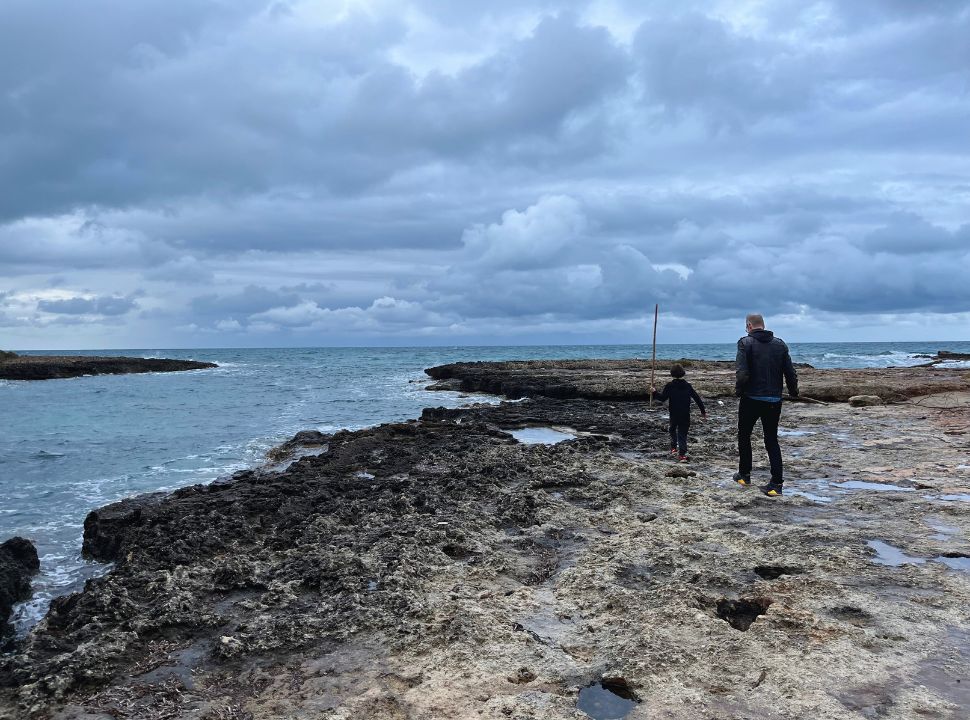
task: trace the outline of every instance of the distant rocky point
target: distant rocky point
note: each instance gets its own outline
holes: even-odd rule
[[[939,350],[935,359],[938,361],[963,361],[970,360],[970,353],[961,353],[944,350]]]
[[[630,359],[626,360],[545,360],[453,363],[427,369],[426,373],[435,381],[427,389],[491,393],[509,398],[544,397],[560,399],[584,398],[607,401],[647,401],[651,374],[657,386],[667,383],[672,362],[677,362],[687,369],[687,377],[701,395],[707,397],[733,397],[735,389],[734,361],[692,360],[658,360],[653,374],[650,360]],[[915,367],[858,369],[817,369],[805,364],[796,364],[802,398],[829,402],[847,402],[855,396],[875,396],[882,402],[904,401],[910,398],[934,393],[965,392],[970,388],[970,370],[960,367],[949,367],[944,361],[964,359],[960,354],[941,351],[924,365]],[[932,372],[925,372],[931,365],[936,365]]]
[[[150,358],[86,356],[23,356],[7,351],[0,351],[0,379],[13,380],[41,380],[71,378],[89,375],[120,374],[155,372],[168,372],[214,368],[218,366],[214,363],[185,360]]]

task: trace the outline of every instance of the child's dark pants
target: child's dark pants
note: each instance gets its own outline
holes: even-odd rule
[[[687,455],[687,438],[690,426],[690,416],[689,411],[685,414],[681,414],[671,413],[669,430],[671,449],[677,448],[681,456]]]
[[[782,403],[756,400],[746,397],[741,397],[739,404],[738,429],[739,471],[741,475],[750,476],[752,468],[752,457],[751,436],[755,423],[760,419],[762,424],[765,448],[768,454],[772,481],[780,485],[783,481],[783,471],[782,456],[777,434]]]

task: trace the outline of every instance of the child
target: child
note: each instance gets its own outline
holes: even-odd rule
[[[672,455],[678,455],[679,462],[687,462],[687,437],[690,426],[690,416],[691,398],[697,403],[700,410],[702,419],[706,419],[706,411],[703,402],[690,383],[684,379],[685,369],[679,364],[673,364],[670,370],[670,374],[674,379],[665,386],[662,392],[658,393],[655,387],[650,388],[653,398],[661,402],[669,400],[669,410],[670,422],[669,429]]]

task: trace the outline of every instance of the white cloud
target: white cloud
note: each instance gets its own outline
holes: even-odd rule
[[[509,210],[503,213],[501,222],[487,225],[477,225],[464,232],[462,240],[470,257],[471,263],[492,269],[530,270],[564,264],[564,253],[583,241],[588,221],[576,200],[565,196],[546,196],[524,211]]]

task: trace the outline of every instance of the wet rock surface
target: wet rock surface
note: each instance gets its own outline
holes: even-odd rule
[[[296,448],[319,442],[318,454],[301,457],[284,469],[244,471],[227,482],[125,501],[94,512],[85,527],[85,552],[115,563],[111,572],[52,604],[50,614],[0,664],[0,717],[111,718],[535,718],[576,717],[580,690],[620,678],[637,701],[628,718],[965,717],[970,656],[969,573],[940,561],[970,555],[970,438],[970,395],[953,394],[873,407],[786,405],[781,419],[787,478],[784,497],[774,500],[733,484],[735,401],[710,399],[708,424],[694,424],[688,465],[671,464],[664,408],[598,397],[544,398],[460,409],[428,408],[417,421],[293,441]],[[552,427],[575,437],[555,444],[517,442],[510,430]],[[881,564],[872,542],[888,544],[922,563]],[[755,480],[767,480],[764,458],[756,455]]]
[[[70,378],[91,375],[144,373],[151,372],[169,372],[204,369],[218,367],[215,363],[194,361],[151,358],[77,356],[16,356],[10,357],[0,357],[0,379],[13,380],[41,380]]]
[[[6,622],[15,603],[29,598],[31,593],[31,577],[39,571],[39,559],[35,546],[28,540],[17,536],[0,543],[0,646],[12,631]]]

